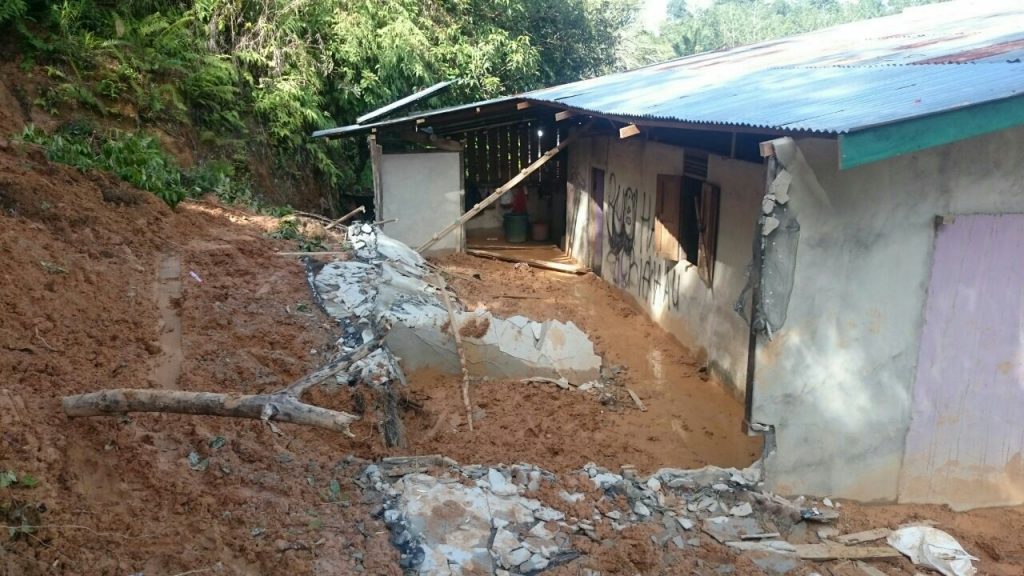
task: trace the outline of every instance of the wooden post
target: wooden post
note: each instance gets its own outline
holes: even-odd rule
[[[369,139],[369,144],[373,182],[374,194],[374,213],[377,219],[383,218],[382,176],[381,174],[382,156],[382,147],[376,141],[375,137],[371,136]]]
[[[590,122],[582,128],[565,139],[556,146],[549,150],[529,166],[521,171],[515,176],[452,223],[434,235],[427,241],[416,249],[421,253],[473,217],[500,198],[504,193],[513,188],[553,158],[580,135],[588,131]]]

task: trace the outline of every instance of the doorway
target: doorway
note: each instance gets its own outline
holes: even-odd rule
[[[1024,502],[1024,381],[1024,262],[1024,214],[962,215],[946,218],[937,226],[931,276],[927,293],[911,407],[911,422],[906,440],[899,494],[902,502],[948,503],[955,508],[1017,504]]]

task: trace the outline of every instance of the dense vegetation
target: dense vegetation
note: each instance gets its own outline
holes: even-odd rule
[[[61,2],[0,1],[0,34],[17,39],[23,69],[42,71],[49,80],[34,103],[59,117],[86,113],[103,125],[120,122],[125,130],[102,130],[77,124],[54,135],[30,129],[29,140],[52,147],[50,152],[79,166],[111,168],[111,150],[129,146],[155,168],[151,138],[133,136],[130,131],[164,125],[193,142],[211,162],[215,180],[246,178],[255,156],[273,163],[275,177],[289,176],[292,187],[311,181],[325,183],[332,210],[338,208],[340,194],[366,186],[360,143],[311,141],[310,131],[352,121],[358,115],[441,80],[460,79],[447,101],[468,101],[609,72],[614,66],[619,34],[636,16],[635,0],[274,0],[144,0],[125,2],[106,0],[65,0]],[[160,194],[172,204],[183,197],[185,174],[167,174],[161,180],[176,189]]]
[[[342,195],[362,192],[370,185],[362,142],[311,141],[311,130],[352,122],[357,116],[440,80],[459,79],[453,90],[430,105],[465,102],[588,77],[686,54],[742,44],[891,12],[930,0],[719,0],[701,9],[689,9],[683,0],[673,0],[660,34],[641,31],[636,21],[640,0],[130,0],[64,0],[58,1],[0,0],[0,36],[26,72],[45,79],[32,95],[33,104],[53,114],[62,124],[55,132],[28,127],[23,139],[46,147],[52,158],[86,169],[106,169],[174,204],[187,196],[212,191],[232,202],[252,203],[272,190],[286,190],[285,201],[303,190],[328,201],[321,208],[336,212],[343,208]],[[195,165],[183,166],[163,150],[155,128],[186,142],[195,153]]]

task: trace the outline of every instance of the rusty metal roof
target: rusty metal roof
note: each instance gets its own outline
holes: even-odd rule
[[[316,136],[333,136],[365,132],[372,128],[417,120],[442,125],[448,115],[514,101],[527,101],[629,120],[654,119],[688,125],[700,124],[839,134],[1024,95],[1024,0],[961,0],[906,9],[899,15],[862,21],[757,44],[685,57],[634,70],[493,100],[367,125],[358,125],[317,132]]]

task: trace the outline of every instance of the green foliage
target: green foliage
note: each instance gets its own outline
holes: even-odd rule
[[[74,166],[83,171],[95,169],[108,171],[138,188],[152,192],[172,207],[186,197],[186,189],[182,184],[181,171],[153,138],[140,132],[125,132],[118,130],[99,132],[85,124],[70,124],[53,134],[47,134],[33,125],[26,126],[21,136],[23,141],[45,147],[49,160]]]
[[[353,121],[357,116],[441,80],[461,79],[450,93],[428,104],[435,106],[486,98],[605,73],[616,68],[623,28],[635,19],[639,0],[266,0],[257,3],[234,0],[151,0],[114,3],[107,0],[63,0],[51,3],[0,0],[0,33],[16,31],[24,46],[24,62],[40,62],[53,80],[37,103],[55,115],[72,110],[144,123],[193,124],[202,146],[232,158],[243,141],[243,153],[270,148],[277,176],[298,176],[310,172],[340,194],[358,187],[367,155],[358,141],[314,142],[308,136],[313,130]],[[141,157],[145,166],[163,171],[148,142],[126,141],[119,135],[109,154]],[[224,188],[222,180],[202,170],[182,177],[181,186],[192,195],[194,185],[215,188],[231,198],[243,191]],[[162,190],[177,188],[161,174],[145,176],[118,162],[118,172]],[[72,151],[58,152],[75,155],[81,163],[103,162]],[[166,198],[173,204],[180,191]]]
[[[662,28],[661,35],[677,55],[685,55],[739,46],[807,32],[844,23],[897,13],[907,6],[932,3],[938,0],[718,0],[705,7],[690,9],[684,0],[672,0],[668,7],[669,22]]]
[[[0,0],[0,24],[19,20],[27,13],[27,3],[23,0]]]
[[[39,484],[38,480],[30,474],[26,473],[19,474],[14,470],[5,470],[0,472],[0,489],[21,487],[24,488],[33,488]]]
[[[247,181],[237,175],[234,165],[224,160],[210,160],[199,163],[190,170],[182,170],[162,148],[156,139],[142,132],[127,132],[118,130],[98,131],[87,122],[68,123],[50,135],[33,125],[27,126],[21,134],[22,141],[43,147],[51,161],[71,165],[83,171],[104,170],[141,189],[152,192],[172,207],[187,197],[198,197],[212,193],[225,203],[242,205],[255,209],[260,208]]]

